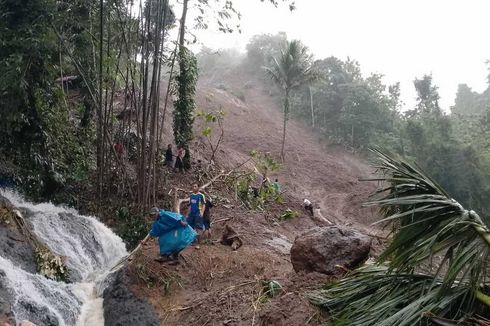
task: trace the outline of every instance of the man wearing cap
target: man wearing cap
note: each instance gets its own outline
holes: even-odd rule
[[[157,260],[161,262],[168,261],[178,262],[179,253],[185,248],[195,241],[197,234],[187,223],[181,214],[164,210],[157,207],[153,207],[148,214],[154,219],[151,230],[149,234],[152,237],[159,237],[159,242],[160,256]],[[143,240],[142,244],[146,243],[147,240]]]

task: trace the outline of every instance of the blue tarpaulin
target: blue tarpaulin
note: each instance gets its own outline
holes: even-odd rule
[[[180,214],[164,210],[160,210],[159,218],[154,221],[150,233],[150,235],[154,237],[159,237],[160,255],[169,255],[181,251],[195,241],[197,234],[190,226],[183,226],[181,222],[185,222],[185,218]]]

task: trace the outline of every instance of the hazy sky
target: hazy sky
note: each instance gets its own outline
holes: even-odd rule
[[[235,6],[242,14],[242,34],[220,34],[214,29],[197,32],[198,38],[207,46],[215,49],[233,47],[244,48],[249,38],[255,34],[285,31],[290,39],[299,39],[308,46],[317,58],[323,58],[331,55],[344,59],[348,56],[359,61],[364,74],[375,72],[384,74],[386,83],[401,82],[403,100],[407,107],[413,107],[415,99],[415,93],[412,82],[415,77],[420,77],[425,73],[432,73],[435,84],[439,87],[442,108],[447,109],[453,104],[458,83],[466,83],[475,90],[481,92],[486,88],[487,69],[484,61],[490,58],[489,25],[490,0],[484,0],[328,0],[296,0],[296,11],[290,12],[285,4],[279,8],[257,0],[234,0]]]

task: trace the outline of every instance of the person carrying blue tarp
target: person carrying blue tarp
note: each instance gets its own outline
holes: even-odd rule
[[[153,207],[150,211],[150,215],[154,220],[149,235],[152,237],[159,238],[160,257],[156,261],[164,262],[166,261],[179,263],[178,262],[179,253],[196,240],[197,234],[187,223],[184,216],[178,213],[163,210],[157,207]],[[147,239],[144,239],[141,244],[146,244]]]

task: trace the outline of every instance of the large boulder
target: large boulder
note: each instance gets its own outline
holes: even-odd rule
[[[332,275],[340,272],[339,266],[350,269],[357,267],[367,259],[371,246],[371,238],[347,226],[335,225],[334,226],[318,227],[310,230],[296,238],[291,250],[291,261],[296,272],[302,271],[311,272],[315,271],[321,273]]]

